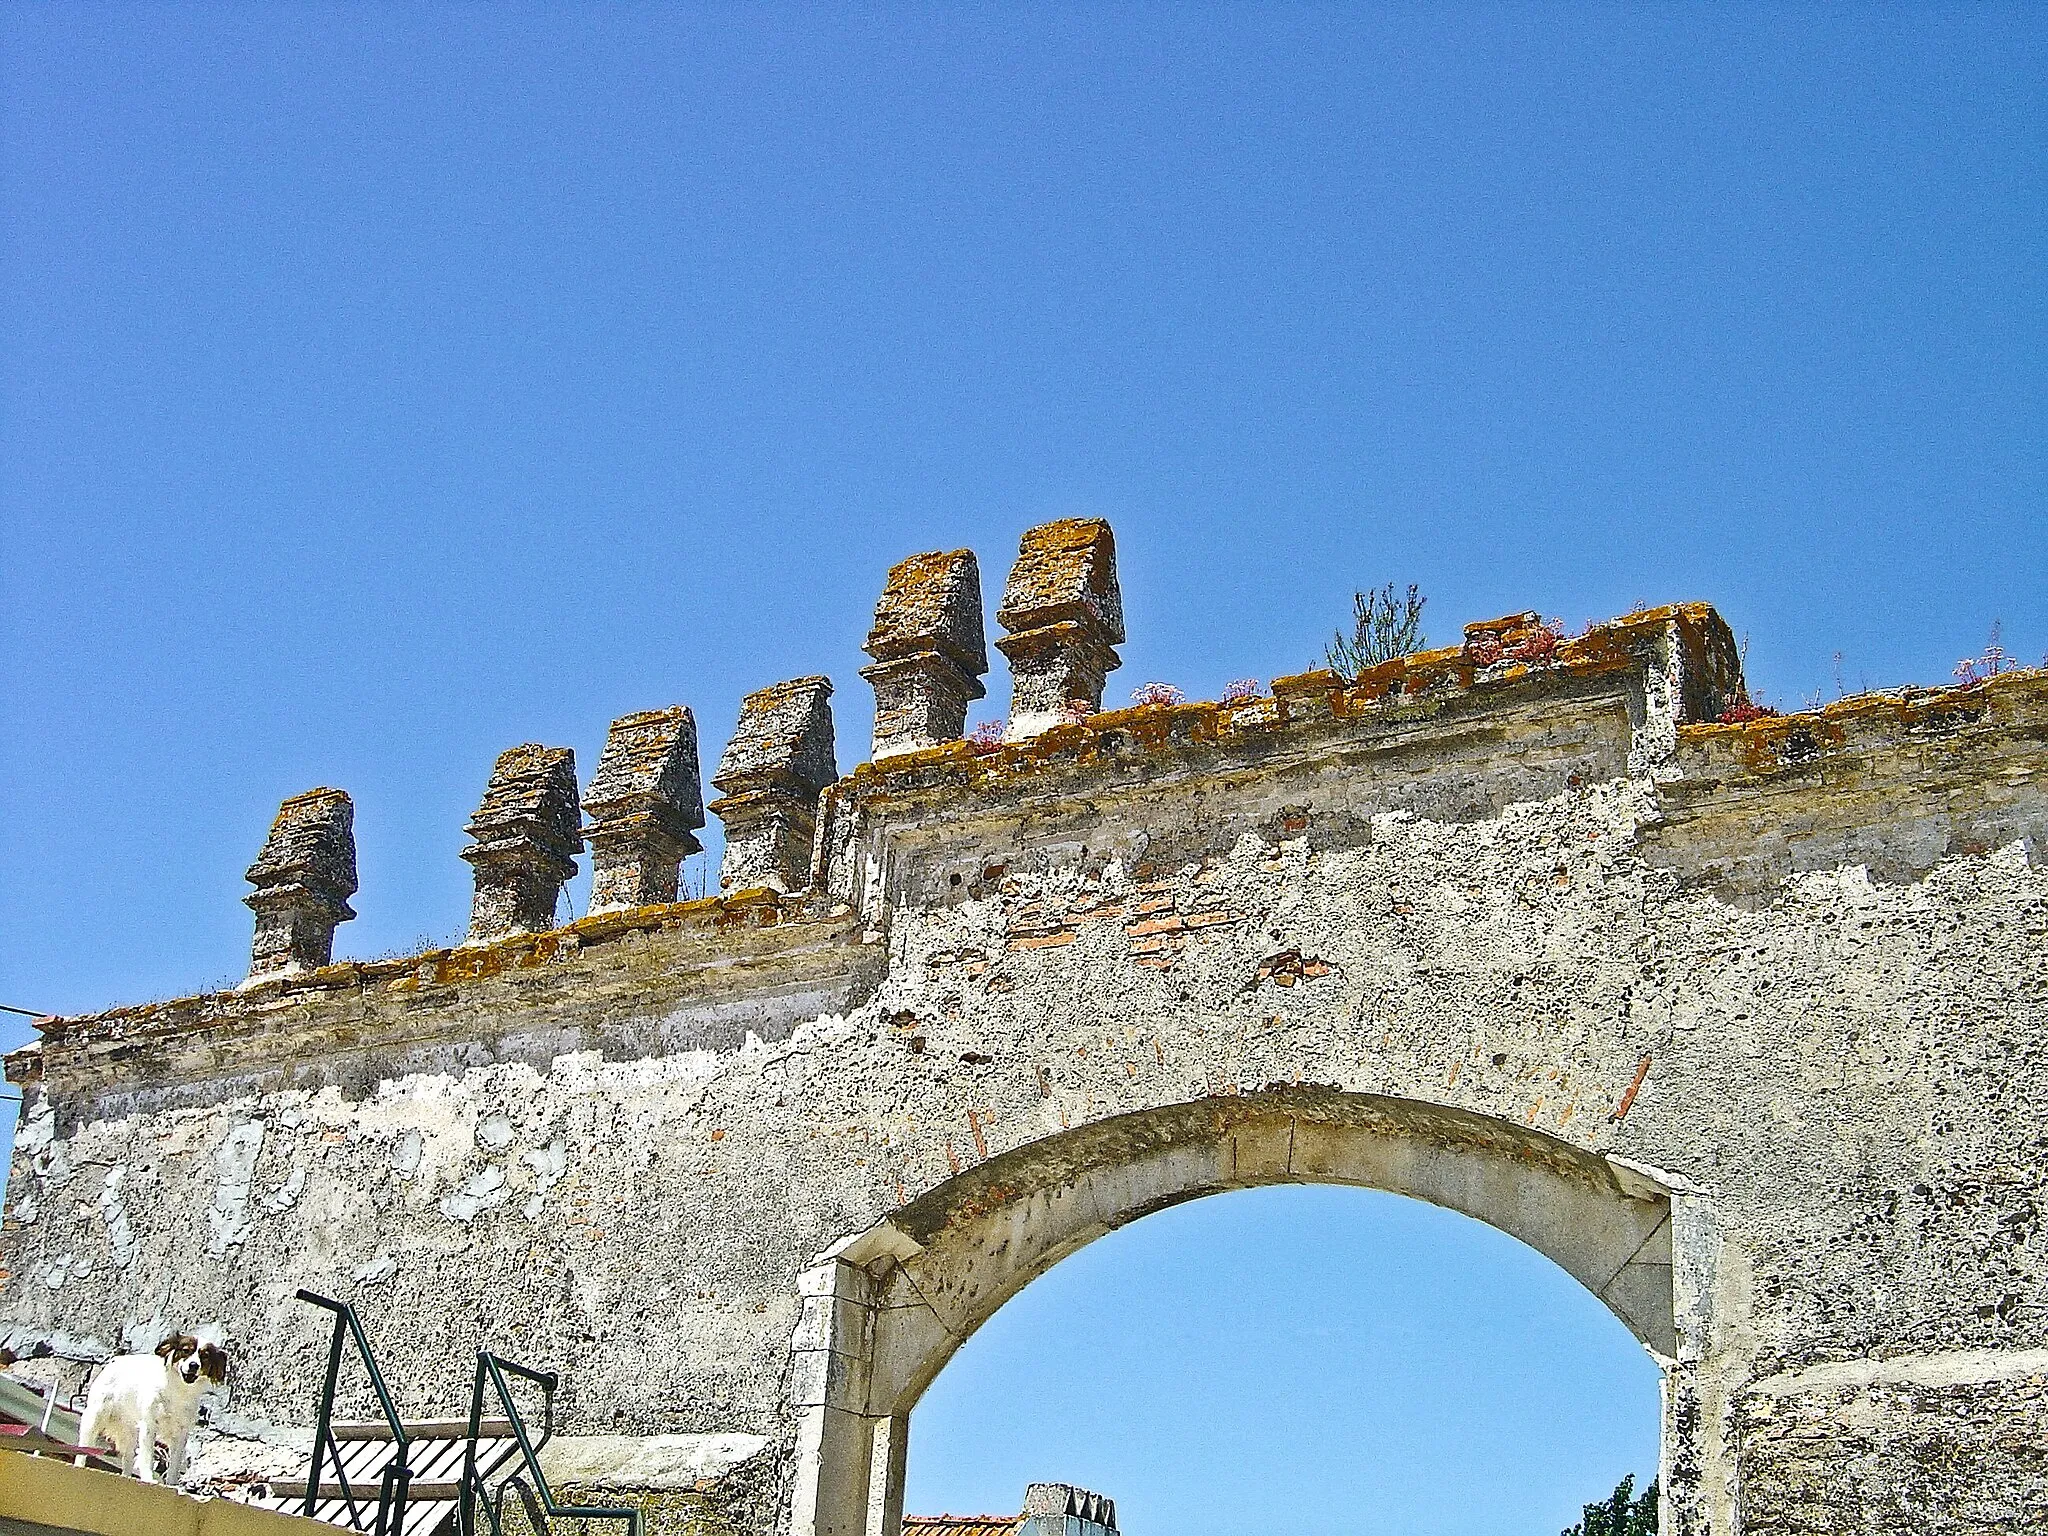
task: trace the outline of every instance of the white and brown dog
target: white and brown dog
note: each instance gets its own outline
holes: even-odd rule
[[[155,1446],[160,1442],[168,1449],[165,1481],[175,1488],[183,1479],[190,1436],[204,1392],[226,1380],[228,1361],[223,1349],[181,1332],[165,1338],[151,1355],[122,1355],[109,1360],[92,1383],[81,1420],[80,1443],[88,1447],[112,1446],[121,1471],[147,1482],[155,1482]]]

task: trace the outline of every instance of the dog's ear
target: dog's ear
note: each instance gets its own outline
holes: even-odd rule
[[[201,1346],[199,1353],[203,1374],[215,1384],[224,1384],[228,1369],[228,1359],[224,1350],[211,1344]]]
[[[170,1361],[175,1361],[193,1353],[199,1348],[199,1342],[194,1336],[184,1333],[175,1333],[162,1340],[154,1353]]]

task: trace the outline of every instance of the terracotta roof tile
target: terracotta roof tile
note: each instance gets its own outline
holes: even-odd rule
[[[1022,1515],[904,1515],[903,1528],[907,1536],[1012,1536],[1022,1521]]]

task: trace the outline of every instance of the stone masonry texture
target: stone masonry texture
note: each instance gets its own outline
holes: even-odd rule
[[[726,845],[721,871],[721,888],[739,891],[758,888],[793,894],[810,884],[816,806],[820,792],[837,777],[830,698],[833,688],[827,677],[811,676],[773,685],[747,696],[712,783],[724,794],[709,807],[725,824]]]
[[[1106,676],[1121,664],[1114,647],[1124,642],[1121,594],[1116,572],[1114,538],[1108,523],[1093,519],[1068,519],[1041,525],[1025,532],[996,617],[1008,633],[996,642],[1012,668],[1012,700],[1008,740],[1022,740],[1071,718],[1100,710]]]
[[[624,716],[612,723],[597,769],[583,804],[591,819],[584,834],[592,853],[591,911],[609,911],[675,901],[680,861],[701,848],[693,833],[704,825],[695,722],[689,708],[677,706]]]
[[[474,842],[461,855],[475,867],[475,890],[469,934],[472,943],[553,927],[561,886],[576,873],[573,855],[582,848],[573,751],[527,744],[504,751],[496,761],[481,804],[466,828]]]
[[[347,900],[358,890],[353,833],[353,804],[345,791],[322,787],[284,800],[262,850],[245,877],[256,889],[243,900],[257,914],[250,973],[252,977],[291,973],[329,964],[335,927],[356,915]]]
[[[0,1340],[56,1379],[172,1323],[225,1335],[237,1370],[198,1465],[224,1469],[305,1432],[325,1320],[291,1298],[303,1285],[354,1301],[408,1412],[455,1414],[481,1347],[562,1371],[562,1484],[639,1500],[663,1531],[893,1536],[913,1404],[959,1343],[1033,1275],[1097,1234],[1182,1198],[1269,1182],[1329,1181],[1396,1190],[1462,1209],[1538,1246],[1613,1310],[1663,1368],[1666,1533],[2012,1533],[2048,1530],[2048,675],[1859,697],[1803,715],[1715,725],[1742,687],[1733,643],[1708,607],[1634,612],[1567,641],[1520,614],[1350,680],[1312,671],[1222,704],[1150,705],[1062,721],[992,752],[954,741],[835,774],[823,678],[754,694],[716,781],[743,824],[771,796],[790,819],[721,898],[637,907],[393,961],[334,963],[222,993],[50,1022],[7,1065],[25,1095],[6,1197]],[[563,759],[513,761],[517,833],[480,811],[472,829],[566,864],[573,832],[536,808]],[[1101,570],[1045,603],[1106,606]]]
[[[980,679],[987,671],[978,562],[970,550],[914,555],[891,568],[864,648],[875,661],[860,673],[875,689],[876,709],[872,756],[875,760],[960,739],[969,702],[986,694]]]

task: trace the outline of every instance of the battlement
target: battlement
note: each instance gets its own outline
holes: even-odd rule
[[[1727,627],[1709,605],[1687,604],[1640,611],[1590,629],[1578,639],[1562,640],[1531,612],[1469,626],[1465,644],[1395,658],[1348,680],[1324,668],[1273,680],[1270,693],[1210,702],[1145,704],[1073,717],[1020,741],[986,745],[958,741],[860,766],[836,790],[868,801],[1009,784],[1077,767],[1085,771],[1140,762],[1155,770],[1174,756],[1242,743],[1310,745],[1331,725],[1352,736],[1373,731],[1415,734],[1495,705],[1550,698],[1566,709],[1587,682],[1644,681],[1654,668],[1660,696],[1676,685],[1678,696],[1657,701],[1668,718],[1667,752],[1679,725],[1715,716],[1742,694],[1739,665]],[[1541,652],[1502,650],[1497,635],[1544,634]]]
[[[489,943],[432,948],[412,957],[343,962],[263,978],[233,990],[116,1008],[95,1015],[39,1020],[40,1040],[5,1057],[8,1077],[19,1084],[59,1078],[72,1092],[121,1094],[136,1087],[176,1101],[189,1084],[268,1080],[283,1072],[304,1083],[308,1063],[323,1059],[332,1070],[319,1081],[350,1081],[348,1062],[366,1054],[413,1061],[419,1070],[439,1069],[473,1055],[475,1017],[504,1007],[548,1013],[549,996],[572,978],[568,1000],[577,1013],[610,996],[715,1015],[733,976],[772,967],[777,991],[808,1007],[830,1002],[860,969],[861,924],[850,909],[763,889],[590,916],[556,929],[514,934]],[[737,1046],[748,1032],[773,1033],[756,1006],[731,1019],[694,1020],[665,1043],[672,1049]],[[527,1025],[542,1058],[568,1040]]]
[[[265,1436],[304,1417],[305,1319],[275,1301],[298,1286],[352,1300],[421,1406],[459,1403],[472,1380],[474,1320],[518,1355],[564,1367],[560,1430],[628,1496],[710,1527],[755,1536],[854,1536],[898,1509],[911,1410],[959,1342],[1059,1255],[1176,1200],[1284,1182],[1358,1185],[1439,1202],[1527,1242],[1581,1282],[1664,1364],[1669,1507],[1688,1531],[1734,1531],[1732,1490],[1813,1509],[1815,1459],[1846,1443],[1888,1486],[1992,1491],[1982,1507],[2031,1507],[2038,1470],[2008,1447],[2040,1440],[2039,1323],[2016,1302],[2041,1255],[1982,1235],[2028,1229],[2040,1179],[2048,1000],[2037,955],[2048,887],[2048,669],[1773,717],[1749,704],[1729,628],[1700,603],[1633,611],[1571,637],[1530,610],[1468,624],[1458,642],[1345,675],[1317,668],[1208,701],[1101,706],[1125,624],[1109,527],[1078,519],[1027,531],[995,617],[1014,686],[1007,728],[961,734],[987,665],[978,562],[964,549],[916,555],[889,570],[864,647],[877,708],[868,760],[841,773],[827,676],[783,680],[748,694],[703,797],[694,714],[675,702],[615,720],[587,785],[567,747],[528,742],[496,756],[468,827],[475,891],[466,941],[397,959],[334,962],[331,937],[357,900],[353,802],[331,787],[287,799],[252,865],[252,974],[235,990],[57,1020],[6,1062],[23,1102],[0,1242],[0,1341],[60,1378],[157,1327],[164,1296],[240,1345],[234,1411]],[[1113,1504],[1070,1485],[1034,1485],[1013,1536],[1115,1536]],[[679,901],[678,868],[709,814],[725,824],[719,896]],[[591,912],[563,924],[557,901],[588,849]],[[1961,1446],[1946,1484],[1920,1484],[1933,1441]]]
[[[2048,849],[2048,820],[2040,810],[2048,753],[2048,670],[2028,669],[1945,689],[1908,688],[1849,697],[1812,711],[1731,724],[1701,723],[1681,727],[1667,778],[1657,787],[1662,815],[1643,840],[1647,857],[1724,890],[1754,897],[1801,873],[1859,865],[1877,879],[1910,880],[1951,855],[1980,856],[2023,837],[2037,856]]]
[[[1810,713],[1715,725],[1747,693],[1729,628],[1705,603],[1641,609],[1567,637],[1532,610],[1466,625],[1462,643],[1395,658],[1349,678],[1321,668],[1274,680],[1265,694],[1101,710],[1103,681],[1125,636],[1112,533],[1105,522],[1069,519],[1027,531],[996,614],[1015,676],[1011,722],[1002,742],[963,739],[965,707],[987,667],[978,563],[969,550],[917,554],[890,568],[865,647],[878,708],[871,760],[839,775],[827,677],[800,677],[750,693],[703,802],[693,713],[678,704],[615,720],[580,811],[573,753],[530,743],[500,754],[468,831],[477,892],[466,942],[395,960],[332,962],[332,936],[357,890],[350,797],[328,787],[287,798],[249,875],[257,921],[249,978],[237,991],[42,1023],[45,1045],[89,1054],[109,1071],[170,1035],[202,1035],[278,1008],[373,992],[400,1001],[519,978],[654,942],[674,965],[737,962],[767,946],[839,946],[877,937],[923,876],[890,849],[974,840],[991,821],[1087,796],[1152,794],[1173,783],[1232,785],[1318,763],[1365,775],[1390,807],[1457,819],[1594,780],[1635,778],[1654,785],[1660,812],[1645,836],[1652,856],[1722,881],[1767,881],[1795,868],[1769,806],[1822,783],[1836,796],[1837,852],[1933,780],[1980,779],[1985,816],[1962,816],[1942,847],[1985,848],[2010,827],[1997,808],[2037,792],[2029,767],[2048,728],[2048,673],[2017,673],[1970,686],[1862,696]],[[709,810],[726,824],[720,897],[678,903],[678,870]],[[591,916],[558,927],[557,900],[587,841],[595,863]],[[8,1062],[17,1078],[41,1070],[33,1047]]]

